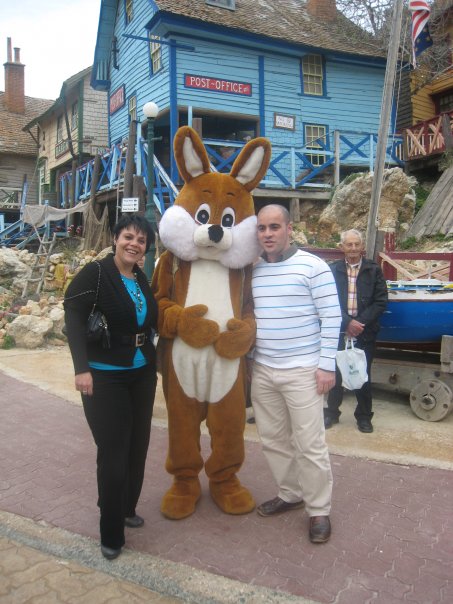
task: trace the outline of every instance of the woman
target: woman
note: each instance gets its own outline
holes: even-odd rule
[[[153,331],[157,325],[157,305],[152,295],[145,275],[137,266],[154,240],[154,234],[147,220],[140,216],[125,214],[114,227],[113,253],[98,262],[91,262],[77,274],[67,289],[64,305],[67,334],[75,371],[75,387],[81,394],[85,414],[97,447],[98,504],[100,511],[101,552],[108,559],[117,558],[125,542],[124,526],[135,528],[142,526],[144,521],[135,511],[141,490],[149,439],[156,384],[155,350],[153,344]],[[106,317],[111,342],[86,342],[87,320],[95,301],[99,280],[99,286],[96,306]]]

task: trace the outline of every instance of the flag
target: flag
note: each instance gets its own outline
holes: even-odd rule
[[[433,44],[430,34],[428,24],[430,13],[430,6],[426,0],[409,0],[409,8],[411,12],[412,25],[411,29],[411,33],[413,52],[413,64],[415,67],[417,57]]]

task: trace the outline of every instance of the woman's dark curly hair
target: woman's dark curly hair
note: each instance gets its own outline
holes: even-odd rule
[[[132,226],[136,231],[146,235],[146,253],[149,249],[152,242],[153,244],[155,240],[155,235],[151,225],[145,217],[137,214],[124,213],[115,225],[113,229],[113,236],[117,238],[122,231]]]

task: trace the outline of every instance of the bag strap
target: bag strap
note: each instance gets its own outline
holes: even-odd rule
[[[69,300],[91,293],[95,293],[95,301],[91,313],[93,312],[97,302],[98,298],[100,284],[101,270],[101,266],[99,262],[98,261],[94,261],[98,266],[99,270],[98,275],[98,279],[97,283],[96,290],[87,290],[83,292],[73,295],[74,296],[65,297],[65,300]]]
[[[95,308],[97,304],[99,292],[101,275],[101,266],[99,262],[98,261],[94,261],[98,266],[98,278],[95,295],[95,300],[90,314],[94,314]]]
[[[352,349],[350,350],[355,350],[354,341],[353,343],[353,338],[347,337],[345,344],[345,350]]]

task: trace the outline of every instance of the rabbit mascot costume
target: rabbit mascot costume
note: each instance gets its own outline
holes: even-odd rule
[[[161,341],[163,389],[168,411],[169,444],[166,468],[173,477],[173,484],[163,497],[160,510],[166,518],[181,519],[192,514],[201,495],[199,474],[203,466],[208,478],[211,497],[223,512],[231,514],[246,514],[256,507],[252,496],[236,476],[244,460],[244,442],[246,375],[244,356],[253,345],[256,331],[251,292],[251,265],[260,253],[256,232],[256,219],[251,191],[263,178],[269,165],[271,150],[269,140],[262,138],[253,139],[244,147],[234,163],[230,174],[211,172],[208,155],[197,133],[189,127],[182,127],[177,132],[174,142],[175,156],[179,171],[185,183],[174,204],[163,215],[159,228],[160,237],[167,250],[160,258],[153,277],[153,290],[159,305],[159,337]],[[204,462],[200,449],[200,426],[205,419],[211,441],[211,455]]]

